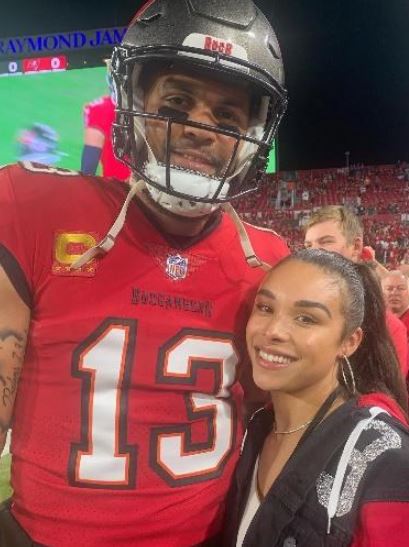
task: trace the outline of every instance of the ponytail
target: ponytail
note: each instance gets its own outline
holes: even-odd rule
[[[363,339],[360,345],[350,359],[354,373],[357,390],[361,393],[382,392],[392,396],[406,413],[408,412],[408,400],[407,391],[395,348],[387,328],[385,305],[378,278],[366,264],[357,264],[356,268],[362,280],[364,290],[365,306],[363,322],[361,326],[363,331]]]
[[[317,249],[302,249],[283,260],[297,260],[315,265],[334,277],[338,282],[343,303],[343,311],[345,327],[342,337],[348,336],[361,326],[363,333],[363,340],[357,349],[349,358],[351,363],[357,390],[361,395],[376,392],[382,392],[394,398],[407,415],[408,409],[408,396],[404,378],[401,371],[395,348],[386,325],[386,311],[383,296],[378,278],[366,264],[356,264],[339,254]],[[341,385],[345,385],[341,373],[338,378]]]

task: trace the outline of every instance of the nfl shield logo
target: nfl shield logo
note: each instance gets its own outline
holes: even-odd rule
[[[188,259],[183,257],[179,255],[175,255],[173,256],[171,255],[167,257],[166,264],[166,273],[170,278],[175,280],[184,279],[187,277],[188,269]]]

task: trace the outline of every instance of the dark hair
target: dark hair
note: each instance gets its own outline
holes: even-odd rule
[[[343,297],[343,311],[345,322],[343,337],[351,333],[359,327],[363,329],[363,340],[350,359],[355,379],[357,391],[362,394],[377,392],[383,392],[393,397],[406,413],[408,409],[408,399],[406,387],[394,346],[386,325],[385,305],[378,278],[367,265],[354,263],[340,254],[318,249],[303,249],[284,259],[279,266],[285,262],[294,260],[312,264],[323,270],[339,282],[340,290]],[[342,375],[339,375],[340,384],[343,385]]]

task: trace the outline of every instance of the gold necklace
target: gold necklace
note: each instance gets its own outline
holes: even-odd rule
[[[280,431],[274,430],[271,432],[274,434],[282,435],[291,434],[299,431],[303,429],[313,422],[314,418],[313,416],[313,418],[297,427],[296,428],[284,431]],[[334,405],[337,399],[337,397],[336,397],[330,406],[327,412],[320,422],[326,417]]]
[[[282,431],[273,430],[274,435],[275,434],[282,435],[291,434],[299,431],[303,429],[312,423],[313,419],[310,419],[310,420],[293,429]]]

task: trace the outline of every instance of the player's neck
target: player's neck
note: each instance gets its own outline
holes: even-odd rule
[[[183,236],[194,237],[200,234],[207,224],[209,219],[209,215],[207,215],[195,218],[183,217],[172,213],[163,208],[155,202],[152,199],[146,190],[142,190],[138,192],[138,196],[158,223],[164,232],[176,236]]]

